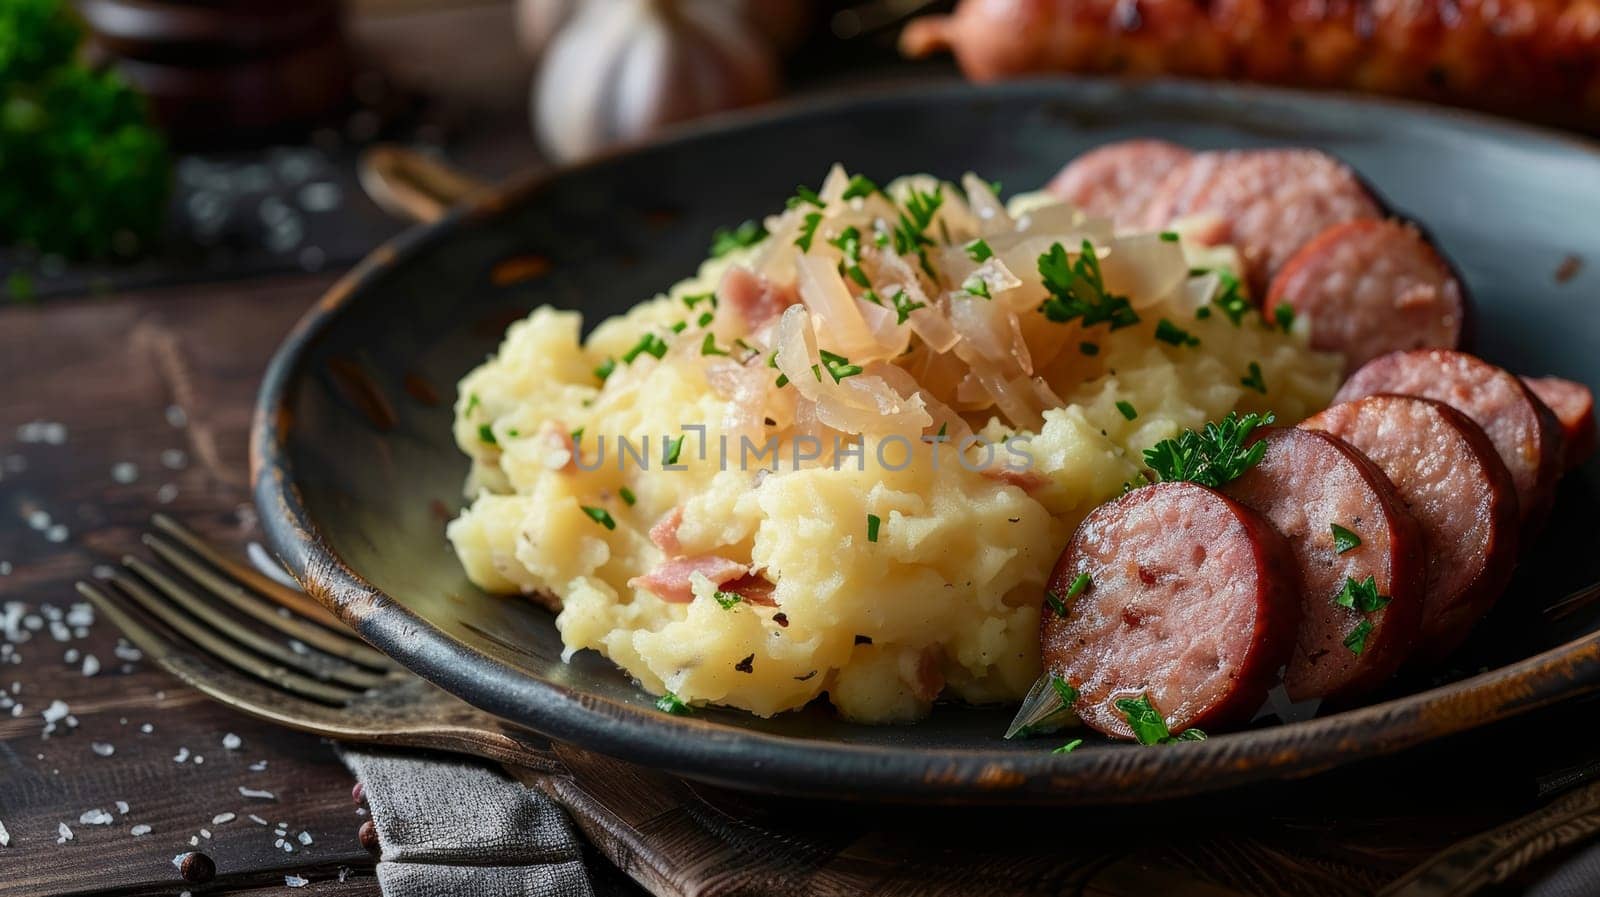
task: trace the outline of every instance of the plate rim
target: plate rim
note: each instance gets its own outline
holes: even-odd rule
[[[884,89],[849,90],[726,115],[675,130],[657,141],[620,147],[579,163],[521,177],[474,197],[434,222],[413,227],[378,247],[341,278],[298,320],[275,352],[261,382],[250,430],[251,486],[268,543],[303,588],[374,646],[423,678],[515,726],[640,764],[722,786],[802,797],[880,801],[948,803],[1127,804],[1190,796],[1266,781],[1306,777],[1356,760],[1379,756],[1479,727],[1600,689],[1600,631],[1450,684],[1315,719],[1219,735],[1176,751],[1133,750],[1121,745],[1095,746],[1064,755],[1013,749],[945,748],[934,750],[852,744],[745,730],[605,698],[538,677],[467,646],[367,582],[334,551],[313,521],[296,485],[289,447],[296,377],[308,351],[357,296],[393,268],[453,234],[461,225],[494,216],[536,194],[546,184],[642,150],[664,150],[772,122],[885,103],[1028,95],[1069,101],[1084,90],[1112,89],[1217,103],[1232,97],[1325,106],[1381,107],[1406,116],[1471,127],[1504,140],[1520,138],[1562,144],[1600,159],[1600,146],[1578,137],[1463,110],[1382,97],[1170,79],[1023,79],[998,85],[972,85],[955,79]]]

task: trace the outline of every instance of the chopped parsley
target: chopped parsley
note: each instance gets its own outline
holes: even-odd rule
[[[1359,656],[1364,652],[1367,640],[1373,629],[1373,625],[1370,620],[1362,619],[1343,640],[1342,644],[1354,654]]]
[[[847,358],[824,350],[818,350],[823,365],[836,384],[848,377],[863,373],[863,368],[859,365],[851,364]],[[820,381],[820,374],[813,365],[813,372],[817,374]]]
[[[1080,352],[1086,356],[1094,356],[1098,355],[1100,350],[1097,344],[1089,342],[1081,342],[1079,346]]]
[[[480,405],[480,399],[477,393],[473,393],[468,395],[468,400],[463,410],[463,415],[471,415]]]
[[[872,180],[858,174],[851,177],[842,195],[842,199],[864,198],[876,192],[880,192],[878,187]]]
[[[1195,310],[1195,319],[1204,320],[1210,318],[1212,313],[1210,306],[1203,306]]]
[[[1136,408],[1128,401],[1120,400],[1115,403],[1118,410],[1126,420],[1131,421],[1135,420],[1138,415]]]
[[[817,230],[822,220],[822,215],[813,211],[805,216],[800,235],[793,243],[804,251],[809,252]]]
[[[1356,533],[1336,523],[1330,525],[1336,554],[1343,554],[1361,545],[1362,541]]]
[[[615,359],[611,357],[607,357],[604,361],[593,370],[594,375],[603,383],[615,370],[617,363]]]
[[[935,274],[928,260],[925,249],[935,242],[925,234],[943,203],[943,185],[939,184],[931,193],[912,188],[904,205],[904,210],[899,216],[891,234],[896,252],[901,255],[916,254],[924,271],[933,279]]]
[[[686,307],[692,310],[698,305],[703,302],[709,303],[710,307],[714,309],[718,306],[717,298],[713,292],[695,294],[686,294],[681,298]]]
[[[704,337],[701,348],[701,352],[702,356],[726,356],[730,354],[729,352],[716,347],[714,334],[707,332]]]
[[[1275,419],[1271,413],[1263,416],[1252,413],[1241,416],[1231,412],[1221,423],[1208,422],[1203,431],[1186,430],[1177,437],[1161,441],[1144,452],[1144,460],[1162,481],[1187,481],[1217,489],[1239,477],[1261,460],[1266,450],[1265,441],[1258,441],[1247,448],[1243,443],[1258,426],[1270,425]]]
[[[859,266],[861,245],[859,229],[850,225],[838,237],[828,242],[840,250],[844,257],[840,264],[840,272],[863,288],[870,287],[870,281]]]
[[[1243,317],[1253,306],[1244,294],[1242,284],[1238,277],[1226,269],[1192,269],[1189,276],[1203,276],[1209,273],[1217,276],[1222,287],[1212,301],[1230,320],[1236,326],[1240,325]]]
[[[679,436],[667,443],[667,447],[665,453],[665,465],[671,465],[678,463],[685,438],[685,435],[680,434]]]
[[[689,715],[693,709],[671,692],[666,692],[655,702],[655,706],[659,711],[673,715]]]
[[[1058,675],[1052,673],[1049,679],[1051,688],[1059,699],[1064,707],[1070,707],[1074,705],[1079,695],[1078,690],[1066,680]]]
[[[630,488],[624,486],[619,488],[619,495],[626,505],[633,506],[637,503],[637,498]]]
[[[1053,323],[1066,323],[1079,318],[1085,327],[1108,322],[1112,330],[1137,324],[1139,320],[1127,298],[1107,292],[1097,256],[1091,243],[1084,239],[1078,258],[1070,263],[1064,247],[1058,242],[1038,258],[1038,270],[1050,295],[1038,309]]]
[[[682,333],[688,326],[687,322],[681,320],[674,323],[670,328],[673,333]]]
[[[1044,594],[1044,599],[1047,606],[1059,617],[1065,618],[1068,614],[1066,604],[1060,596],[1052,590],[1047,589]]]
[[[768,233],[762,224],[753,220],[747,220],[735,228],[718,228],[713,234],[710,250],[710,255],[714,258],[720,258],[739,249],[751,247],[759,243],[767,237]]]
[[[708,311],[703,313],[697,320],[697,326],[702,327],[702,328],[707,326],[714,320],[714,316],[713,312]]]
[[[825,208],[825,204],[820,197],[817,192],[808,187],[802,185],[796,187],[796,193],[786,201],[786,208],[794,209],[808,204],[820,209]]]
[[[989,299],[993,298],[988,284],[979,274],[975,273],[962,282],[961,289],[971,295]]]
[[[1159,234],[1160,241],[1169,242],[1179,242],[1180,238],[1178,233],[1170,231],[1165,231]]]
[[[1143,745],[1170,744],[1185,741],[1203,741],[1207,737],[1203,731],[1191,728],[1175,735],[1170,732],[1164,718],[1152,705],[1147,692],[1136,699],[1118,699],[1114,706],[1122,712],[1137,741]]]
[[[666,353],[668,347],[664,340],[654,333],[646,333],[622,357],[623,363],[632,363],[640,354],[649,354],[659,359]]]
[[[972,241],[964,247],[969,258],[978,263],[982,263],[993,256],[992,250],[985,240],[980,238]]]
[[[488,423],[479,425],[477,432],[480,440],[484,443],[490,445],[499,445],[490,425]]]
[[[1240,380],[1241,385],[1259,392],[1265,396],[1268,390],[1263,377],[1263,373],[1259,363],[1253,361],[1248,364],[1247,375]]]
[[[866,518],[867,528],[867,538],[870,543],[877,543],[881,524],[881,519],[876,515],[868,514]]]
[[[615,530],[616,524],[609,512],[603,508],[588,506],[581,506],[581,510],[591,519],[597,523],[603,526],[608,530]]]
[[[1379,595],[1374,576],[1370,575],[1363,581],[1359,582],[1351,577],[1347,577],[1344,585],[1334,600],[1335,604],[1365,613],[1376,611],[1388,605],[1392,599],[1388,596]]]
[[[1073,752],[1084,743],[1084,739],[1080,738],[1071,741],[1053,750],[1051,754],[1064,754]]]
[[[585,427],[581,427],[574,430],[569,434],[575,446],[581,445],[582,438],[585,431]],[[512,435],[516,435],[513,431]]]
[[[1092,579],[1089,573],[1085,572],[1079,572],[1070,585],[1065,598],[1070,601],[1082,594],[1092,583]]]
[[[1281,330],[1287,333],[1291,331],[1295,318],[1295,311],[1291,306],[1285,303],[1279,303],[1274,310],[1274,317],[1278,324]]]
[[[1154,335],[1157,339],[1175,346],[1199,346],[1200,340],[1174,324],[1166,318],[1162,318],[1157,325]]]
[[[927,307],[925,302],[913,302],[905,290],[901,287],[890,298],[897,315],[897,324],[904,325],[908,320],[911,312]]]
[[[725,610],[730,610],[743,601],[743,596],[738,593],[719,589],[714,592],[714,598],[721,608]]]

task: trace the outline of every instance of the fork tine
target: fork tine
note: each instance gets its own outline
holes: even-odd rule
[[[188,557],[174,545],[155,535],[145,534],[142,540],[151,550],[211,594],[222,599],[235,609],[291,637],[335,656],[378,670],[393,669],[388,658],[350,635],[341,635],[292,615],[278,612],[284,609],[271,607],[243,587]]]
[[[146,611],[219,660],[288,692],[326,704],[343,705],[355,696],[355,692],[309,678],[282,667],[270,664],[224,640],[215,638],[204,629],[174,610],[131,576],[118,570],[109,581]],[[78,590],[93,601],[137,644],[161,659],[171,660],[184,653],[171,642],[140,622],[106,592],[87,583],[78,583]]]
[[[318,623],[341,633],[349,632],[347,627],[327,609],[304,593],[286,587],[271,578],[224,555],[213,548],[193,532],[165,514],[157,513],[151,516],[151,523],[164,534],[179,543],[191,553],[253,591]]]
[[[383,676],[365,671],[327,655],[325,664],[319,664],[310,653],[302,654],[241,624],[238,620],[222,612],[153,566],[136,557],[125,557],[124,564],[159,594],[182,608],[206,626],[196,625],[193,620],[174,612],[169,604],[156,600],[154,608],[139,594],[133,595],[148,609],[203,647],[211,647],[208,643],[225,637],[286,667],[297,670],[319,680],[330,680],[361,690],[375,687],[384,681]],[[113,581],[122,586],[121,580],[113,576]]]

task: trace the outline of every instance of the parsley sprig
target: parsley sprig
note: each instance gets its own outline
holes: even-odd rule
[[[926,234],[943,203],[943,185],[939,184],[931,193],[911,188],[891,234],[895,250],[900,255],[917,254],[922,269],[931,278],[937,279],[926,253],[926,248],[935,244]]]
[[[1156,745],[1206,740],[1207,736],[1203,731],[1193,728],[1187,729],[1175,735],[1170,732],[1164,718],[1151,702],[1146,692],[1135,699],[1117,699],[1114,706],[1125,715],[1126,720],[1136,739],[1141,745]]]
[[[1106,288],[1098,259],[1091,243],[1084,239],[1078,259],[1069,262],[1068,254],[1059,242],[1038,258],[1038,270],[1050,295],[1038,309],[1052,322],[1065,323],[1078,319],[1086,327],[1108,322],[1112,330],[1135,325],[1140,320],[1126,297],[1110,293]]]
[[[1347,577],[1343,587],[1334,599],[1334,603],[1344,607],[1367,613],[1380,610],[1391,602],[1391,597],[1379,594],[1374,575],[1370,575],[1362,582],[1351,577]]]
[[[1271,413],[1263,416],[1252,413],[1241,416],[1231,412],[1222,422],[1208,422],[1203,431],[1186,430],[1177,437],[1161,441],[1144,453],[1145,462],[1158,476],[1159,480],[1171,482],[1193,482],[1216,489],[1236,479],[1261,460],[1266,450],[1265,441],[1258,441],[1246,448],[1245,442],[1254,430],[1261,426],[1270,425],[1275,419]]]
[[[739,249],[757,245],[769,235],[762,223],[752,220],[747,220],[734,228],[718,228],[713,234],[710,250],[711,258],[721,258]]]
[[[904,325],[908,320],[911,312],[926,307],[926,303],[912,301],[904,289],[898,289],[890,298],[897,315],[897,324]]]

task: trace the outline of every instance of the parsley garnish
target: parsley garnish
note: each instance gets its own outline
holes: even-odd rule
[[[585,431],[585,427],[580,427],[570,432],[570,436],[575,446],[575,447],[580,445]]]
[[[693,709],[671,692],[666,692],[655,703],[656,709],[672,715],[689,715]]]
[[[471,415],[480,405],[480,399],[477,393],[473,393],[468,395],[468,400],[463,410],[463,415]]]
[[[639,355],[647,353],[659,359],[666,353],[668,346],[662,338],[653,333],[645,333],[637,343],[621,356],[624,363],[632,363]]]
[[[1177,437],[1161,441],[1144,452],[1144,460],[1162,481],[1188,481],[1214,488],[1219,488],[1242,475],[1262,458],[1266,450],[1265,441],[1258,441],[1246,449],[1244,442],[1258,426],[1270,425],[1275,419],[1271,413],[1263,416],[1252,413],[1240,417],[1231,412],[1221,423],[1208,422],[1203,431],[1186,430]]]
[[[702,343],[701,352],[702,356],[728,356],[730,353],[715,346],[714,334],[707,332]]]
[[[489,445],[498,445],[498,442],[489,424],[481,424],[478,428],[478,434],[480,441]]]
[[[619,495],[626,505],[630,506],[634,506],[637,500],[636,496],[629,487],[624,486],[619,488]]]
[[[986,281],[979,275],[974,273],[963,282],[961,289],[969,294],[987,299],[992,299],[990,289]]]
[[[608,530],[615,530],[616,524],[609,512],[603,508],[588,506],[581,506],[581,510],[591,519],[597,523],[603,526]]]
[[[808,187],[801,185],[796,188],[796,194],[786,201],[786,208],[794,209],[806,204],[819,208],[825,208],[825,204],[821,199],[817,192]]]
[[[1175,346],[1199,346],[1200,340],[1177,326],[1167,319],[1163,318],[1158,322],[1154,335],[1157,339]]]
[[[1293,308],[1285,303],[1279,303],[1274,310],[1274,316],[1281,330],[1287,333],[1291,331],[1295,318],[1295,313]]]
[[[1053,673],[1050,677],[1050,684],[1057,697],[1061,700],[1063,707],[1070,707],[1074,705],[1079,695],[1078,690],[1063,678]]]
[[[837,383],[848,377],[863,373],[862,366],[849,363],[848,358],[823,350],[819,350],[819,354],[822,364],[833,379]],[[815,367],[813,373],[817,373]],[[820,373],[817,377],[820,381]]]
[[[685,439],[685,435],[680,435],[668,443],[665,455],[665,464],[669,466],[678,462],[683,444]]]
[[[714,293],[710,292],[695,294],[686,294],[681,298],[686,307],[692,310],[699,304],[703,302],[708,302],[713,309],[717,307],[717,300]]]
[[[615,370],[617,363],[614,358],[608,357],[604,361],[593,370],[594,375],[603,383]]]
[[[867,538],[869,542],[877,543],[881,524],[881,519],[876,515],[868,514],[866,519],[867,527]]]
[[[1244,296],[1241,281],[1231,272],[1225,269],[1192,269],[1189,276],[1203,276],[1209,273],[1214,273],[1220,281],[1221,289],[1213,300],[1213,304],[1219,307],[1235,326],[1239,325],[1245,313],[1253,307],[1249,300]]]
[[[1135,420],[1138,416],[1138,412],[1132,404],[1126,401],[1119,400],[1115,403],[1117,408],[1124,418],[1129,421]]]
[[[697,320],[697,326],[704,328],[714,320],[714,314],[709,311],[703,313]]]
[[[686,321],[681,321],[681,320],[674,323],[670,328],[673,333],[682,333],[688,326]]]
[[[1361,540],[1356,533],[1334,522],[1330,526],[1336,554],[1343,554],[1361,545]]]
[[[719,589],[714,592],[714,598],[721,608],[725,610],[729,610],[733,608],[743,600],[743,596],[738,593]]]
[[[902,325],[906,323],[911,312],[926,307],[926,303],[912,301],[903,288],[898,290],[890,298],[897,315],[897,324]]]
[[[964,247],[967,254],[974,262],[981,263],[987,260],[993,256],[992,250],[985,240],[980,238],[972,241]]]
[[[1071,741],[1053,750],[1051,754],[1062,754],[1071,753],[1083,744],[1084,740],[1080,738]]]
[[[1092,583],[1092,579],[1089,573],[1085,572],[1079,572],[1070,585],[1065,598],[1069,601],[1074,599],[1083,593]]]
[[[1079,348],[1080,352],[1086,356],[1095,356],[1099,354],[1099,345],[1089,342],[1081,342]]]
[[[1065,618],[1068,614],[1067,608],[1062,598],[1052,590],[1047,589],[1044,594],[1044,600],[1048,607],[1059,617]]]
[[[736,250],[756,245],[767,237],[768,233],[762,224],[753,220],[747,220],[733,229],[718,228],[713,234],[710,250],[710,255],[714,258],[720,258]]]
[[[1373,625],[1368,619],[1362,619],[1343,640],[1343,645],[1353,653],[1359,656],[1364,652],[1367,640],[1373,629]]]
[[[1178,233],[1169,231],[1164,231],[1159,234],[1160,241],[1169,242],[1179,242],[1180,237]]]
[[[842,195],[843,199],[863,198],[880,191],[878,186],[872,181],[864,176],[858,174],[851,177],[845,190]]]
[[[1184,731],[1175,736],[1171,734],[1163,717],[1152,705],[1146,692],[1136,699],[1118,699],[1114,706],[1124,713],[1126,720],[1136,739],[1142,745],[1170,744],[1182,741],[1201,741],[1206,739],[1205,732],[1192,728]]]
[[[924,249],[935,242],[925,234],[943,203],[942,183],[929,193],[912,188],[892,233],[896,253],[901,255],[916,254],[923,269],[931,279],[935,276]]]
[[[860,256],[860,232],[855,226],[849,226],[838,237],[828,242],[840,250],[845,257],[840,266],[840,272],[862,287],[870,287],[870,281],[859,266]]]
[[[1208,306],[1203,306],[1195,310],[1195,318],[1201,320],[1208,319],[1211,315],[1211,308]]]
[[[1248,373],[1246,377],[1241,378],[1240,383],[1247,388],[1253,389],[1265,395],[1268,390],[1263,378],[1263,374],[1259,363],[1253,361],[1248,364]]]
[[[1107,293],[1102,274],[1092,243],[1084,239],[1079,257],[1069,264],[1067,252],[1059,242],[1038,258],[1038,270],[1050,295],[1039,308],[1052,322],[1065,323],[1079,318],[1086,327],[1108,322],[1113,330],[1137,324],[1140,320],[1126,297]]]
[[[1344,586],[1334,599],[1335,604],[1362,612],[1368,613],[1382,609],[1390,603],[1391,597],[1379,595],[1374,576],[1370,575],[1363,581],[1359,582],[1351,577],[1347,577]]]
[[[822,220],[822,214],[813,211],[805,216],[800,236],[793,242],[804,251],[809,252],[817,230]]]

